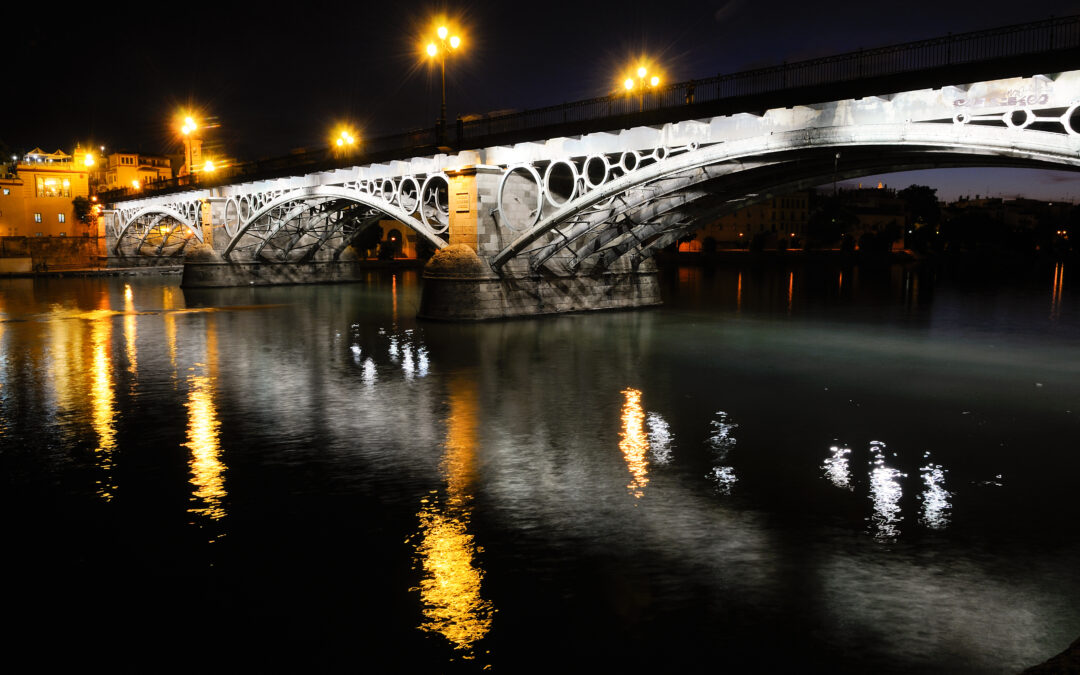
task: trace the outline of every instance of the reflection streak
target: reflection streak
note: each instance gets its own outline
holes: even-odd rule
[[[848,456],[851,452],[850,448],[838,446],[830,446],[830,452],[832,453],[831,457],[825,459],[823,467],[825,474],[832,484],[839,488],[849,490],[853,490]]]
[[[125,284],[124,295],[124,330],[126,349],[126,354],[129,365],[128,371],[134,377],[137,373],[137,350],[136,346],[137,330],[135,309],[133,303],[133,293],[130,285]]]
[[[902,488],[898,479],[907,476],[896,469],[886,465],[884,455],[885,444],[877,441],[871,441],[871,451],[874,457],[870,474],[871,499],[874,506],[872,521],[875,529],[874,534],[875,539],[885,542],[893,541],[900,535],[899,524],[903,519],[899,502],[902,495]]]
[[[114,397],[110,357],[111,319],[104,317],[92,321],[91,336],[92,363],[90,392],[92,425],[98,438],[98,444],[95,451],[97,464],[105,474],[104,478],[97,481],[97,494],[106,501],[111,501],[115,494],[116,489],[112,482],[113,458],[116,447]]]
[[[188,378],[189,390],[186,405],[188,413],[187,441],[185,445],[191,452],[190,468],[193,491],[192,501],[201,505],[190,508],[188,512],[219,521],[226,513],[222,503],[227,494],[224,485],[225,466],[220,459],[219,429],[220,425],[215,402],[215,388],[217,365],[217,351],[215,323],[212,319],[206,324],[206,364],[196,364],[196,368],[206,368],[205,374],[193,374]]]
[[[1056,319],[1060,317],[1062,299],[1064,270],[1064,263],[1058,262],[1055,267],[1052,291],[1051,318]]]
[[[446,482],[446,505],[440,505],[437,490],[421,501],[416,557],[423,571],[418,590],[423,604],[421,630],[441,634],[467,659],[476,658],[471,648],[490,631],[495,611],[493,604],[481,595],[481,584],[484,573],[474,557],[484,551],[476,545],[468,527],[471,511],[471,485],[475,477],[475,452],[477,443],[478,405],[474,382],[463,378],[450,382],[450,408],[444,457],[441,468]]]
[[[645,414],[641,404],[641,391],[629,388],[622,392],[625,398],[621,416],[622,424],[619,447],[623,454],[632,478],[627,487],[632,495],[637,498],[643,497],[645,485],[649,484],[646,455],[649,449],[649,442],[644,429]]]
[[[949,523],[949,510],[951,506],[949,500],[952,495],[944,486],[946,470],[939,464],[930,463],[920,469],[921,475],[925,488],[920,496],[922,503],[920,521],[929,528],[937,530],[945,529]]]

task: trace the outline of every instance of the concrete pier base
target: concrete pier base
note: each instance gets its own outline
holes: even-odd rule
[[[363,280],[372,271],[372,267],[359,262],[342,261],[298,263],[232,262],[188,262],[184,264],[181,286],[187,288],[201,288],[247,286],[354,282]]]
[[[560,275],[546,272],[532,275],[496,275],[466,246],[452,246],[437,253],[425,268],[419,317],[446,321],[473,321],[546,315],[570,312],[637,308],[662,304],[656,267],[649,261],[636,270],[622,270],[576,275]]]
[[[547,315],[570,312],[637,308],[661,304],[657,272],[653,271],[606,273],[595,277],[473,278],[424,276],[419,318],[453,321],[474,321]]]

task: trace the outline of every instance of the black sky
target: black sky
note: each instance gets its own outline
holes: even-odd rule
[[[632,62],[645,55],[670,82],[852,50],[1080,13],[1080,1],[1053,0],[950,2],[915,0],[907,2],[767,2],[760,0],[701,2],[670,0],[655,3],[545,2],[465,2],[452,5],[384,2],[260,4],[185,4],[166,11],[164,4],[140,4],[106,12],[98,7],[78,10],[64,23],[74,31],[61,31],[45,24],[9,30],[14,39],[3,71],[5,99],[0,106],[0,138],[13,150],[72,148],[76,142],[155,153],[174,152],[180,145],[174,122],[178,110],[190,107],[221,124],[208,139],[239,160],[276,155],[325,143],[335,125],[345,121],[369,136],[432,125],[439,112],[438,72],[426,62],[421,51],[435,16],[445,15],[463,31],[464,47],[448,64],[449,116],[543,106],[610,93]]]

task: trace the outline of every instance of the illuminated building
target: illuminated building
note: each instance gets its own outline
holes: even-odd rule
[[[48,154],[39,148],[35,148],[9,169],[8,177],[0,179],[0,236],[91,236],[92,228],[76,219],[72,202],[75,197],[89,197],[88,176],[92,166],[87,163],[88,152],[77,147],[72,155],[59,150]]]
[[[127,152],[114,152],[101,159],[92,172],[90,178],[92,189],[95,194],[106,191],[131,187],[136,183],[141,186],[173,178],[173,173],[169,157]]]
[[[679,252],[697,252],[714,245],[720,248],[745,247],[756,236],[762,235],[772,240],[770,248],[782,239],[787,240],[800,239],[804,237],[809,216],[809,194],[805,191],[771,198],[723,216],[710,223],[697,232],[693,241],[679,243]],[[712,242],[706,243],[711,238]]]

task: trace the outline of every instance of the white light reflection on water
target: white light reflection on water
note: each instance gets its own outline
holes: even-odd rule
[[[427,376],[429,367],[428,354],[426,347],[420,346],[417,350],[417,373],[419,377],[423,377]]]
[[[884,450],[886,445],[879,441],[872,441],[870,450],[873,455],[872,468],[869,475],[871,492],[870,498],[873,502],[874,512],[871,519],[874,538],[883,542],[893,542],[900,534],[899,524],[903,519],[901,513],[900,500],[902,496],[902,488],[899,479],[907,476],[896,469],[885,464]]]
[[[829,451],[833,454],[824,461],[823,468],[826,478],[836,487],[850,491],[854,489],[852,481],[849,458],[851,451],[849,448],[842,446],[831,446]]]
[[[708,445],[712,448],[717,464],[707,476],[714,482],[718,492],[723,495],[729,495],[734,485],[738,480],[733,467],[724,464],[730,451],[734,446],[736,441],[732,434],[738,425],[730,421],[727,413],[723,411],[718,411],[715,419],[711,421]]]
[[[648,439],[651,455],[654,462],[661,465],[670,463],[672,459],[672,446],[673,440],[669,426],[659,413],[649,412],[646,417],[646,424],[648,428]]]
[[[373,359],[369,357],[364,361],[363,368],[362,379],[365,385],[369,387],[375,383],[376,377],[376,368]]]
[[[922,503],[920,518],[921,523],[932,529],[939,530],[944,529],[949,523],[949,511],[951,507],[949,500],[952,494],[944,488],[946,470],[939,464],[931,464],[920,468],[921,475],[924,485],[924,489],[920,496]],[[930,456],[928,451],[925,456]]]

